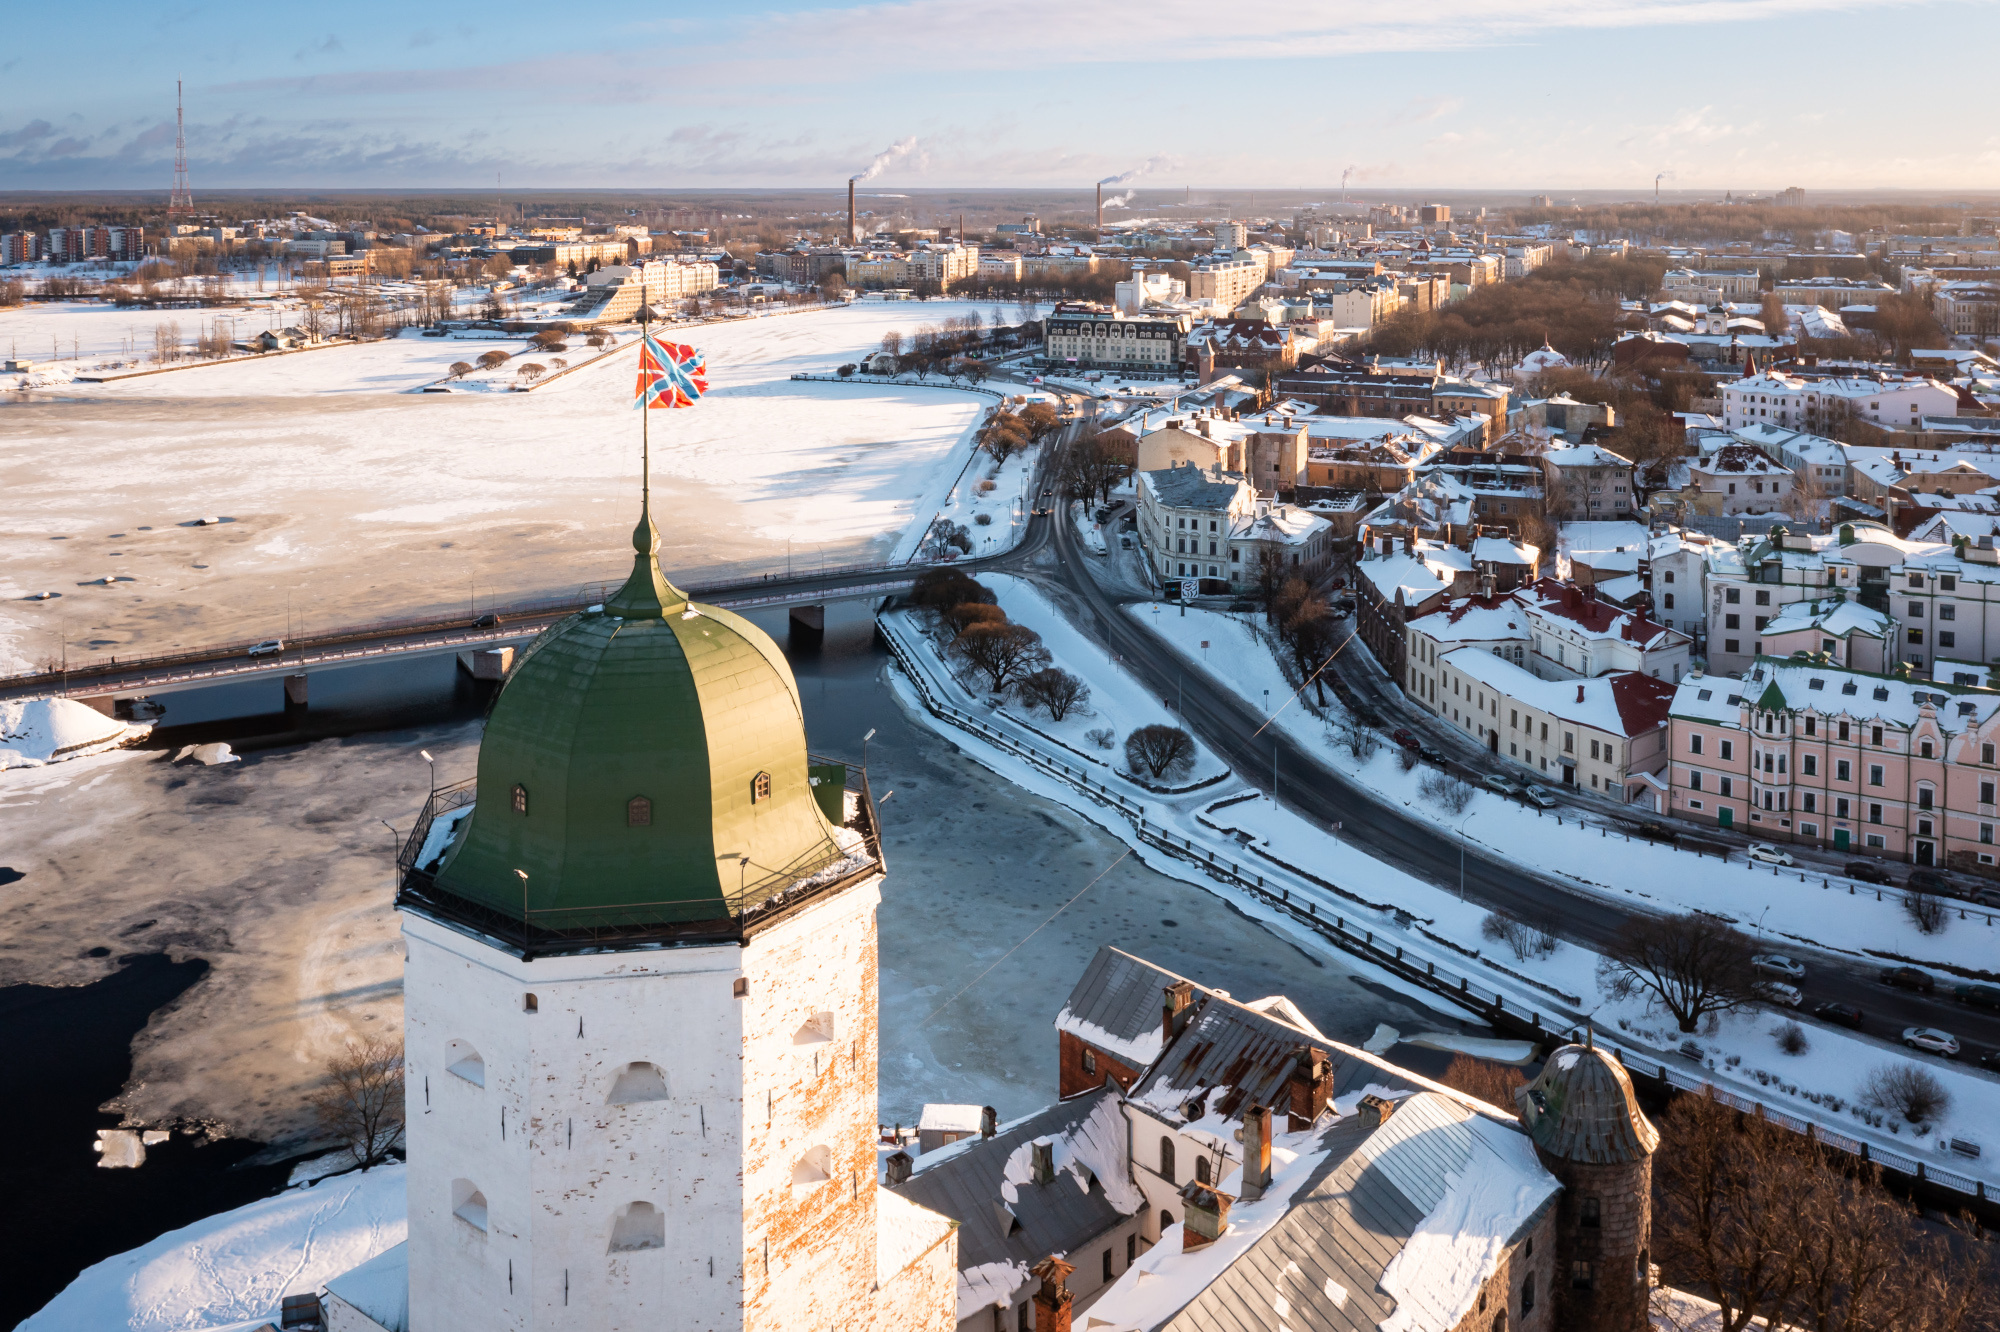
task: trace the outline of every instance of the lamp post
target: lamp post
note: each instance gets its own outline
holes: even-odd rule
[[[526,871],[519,869],[513,870],[521,885],[523,909],[522,910],[522,917],[524,929],[527,925],[529,912],[528,899],[528,881],[529,877]]]
[[[1460,858],[1459,897],[1461,902],[1465,902],[1466,836],[1465,824],[1478,812],[1475,808],[1458,821],[1461,854]]]
[[[430,790],[433,796],[437,789],[435,778],[435,760],[428,750],[420,750],[420,757],[430,766]]]

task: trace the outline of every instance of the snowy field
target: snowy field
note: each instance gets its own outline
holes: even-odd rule
[[[0,398],[0,670],[26,668],[70,648],[73,657],[292,633],[382,617],[572,592],[584,582],[622,577],[638,488],[640,417],[629,409],[632,361],[624,354],[528,393],[409,393],[482,344],[416,337]],[[667,567],[687,575],[733,567],[747,573],[884,557],[914,524],[926,524],[966,461],[971,432],[991,399],[941,388],[790,382],[795,371],[827,372],[878,345],[883,334],[963,315],[981,306],[942,301],[784,314],[699,328],[688,335],[709,357],[711,392],[695,409],[653,414],[654,497]],[[100,344],[122,342],[130,315],[107,307],[74,313],[101,321]],[[42,322],[55,316],[38,307],[0,320]],[[236,520],[206,529],[180,526],[204,515]],[[109,586],[80,586],[110,574],[132,579]],[[46,590],[61,600],[21,601]]]
[[[407,1228],[404,1166],[394,1164],[296,1189],[194,1223],[87,1269],[50,1303],[19,1325],[19,1332],[190,1332],[195,1328],[247,1332],[278,1320],[283,1295],[315,1291],[321,1284],[404,1240]]]

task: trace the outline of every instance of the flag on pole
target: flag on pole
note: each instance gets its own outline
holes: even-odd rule
[[[633,408],[679,408],[692,406],[707,390],[705,357],[699,350],[683,344],[663,343],[648,333],[643,339]]]

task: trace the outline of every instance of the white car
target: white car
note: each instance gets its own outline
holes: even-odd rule
[[[1751,846],[1746,853],[1749,860],[1788,867],[1792,867],[1795,863],[1794,858],[1788,853],[1784,852],[1769,844],[1758,843]]]
[[[284,645],[282,640],[274,639],[257,643],[248,649],[248,655],[254,657],[279,654],[283,651]]]
[[[1541,809],[1553,808],[1557,802],[1553,794],[1544,788],[1537,786],[1528,786],[1523,789],[1522,795]]]
[[[1903,1030],[1902,1039],[1907,1046],[1949,1057],[1956,1057],[1961,1047],[1953,1036],[1939,1029],[1920,1027],[1914,1027]]]
[[[1803,1000],[1802,992],[1794,986],[1778,981],[1764,981],[1758,983],[1755,988],[1758,995],[1768,1002],[1781,1006],[1792,1008],[1801,1007]]]
[[[1484,779],[1485,785],[1495,791],[1505,795],[1515,794],[1520,788],[1500,774],[1487,774]]]
[[[1803,965],[1784,955],[1761,954],[1752,956],[1753,969],[1763,974],[1780,977],[1788,981],[1802,981],[1807,973]]]

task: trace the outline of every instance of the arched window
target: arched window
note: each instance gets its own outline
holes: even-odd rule
[[[824,1147],[813,1147],[803,1154],[795,1164],[793,1175],[794,1187],[808,1187],[825,1181],[830,1178],[830,1151]]]
[[[528,794],[524,785],[517,783],[511,789],[511,802],[514,813],[525,816],[528,812]]]
[[[538,999],[537,995],[531,992],[524,993],[523,1011],[529,1013],[537,1013],[539,1009]]]
[[[636,1201],[627,1205],[615,1218],[609,1251],[615,1253],[664,1248],[664,1213],[648,1201]]]
[[[1175,1220],[1171,1212],[1162,1207],[1159,1216],[1159,1231],[1162,1236],[1175,1224]]]
[[[1175,1157],[1174,1140],[1168,1136],[1163,1136],[1160,1143],[1159,1173],[1166,1183],[1175,1183]]]
[[[617,1075],[608,1098],[609,1104],[627,1104],[669,1099],[669,1087],[663,1071],[651,1062],[637,1061],[624,1066]]]
[[[447,1071],[466,1081],[483,1088],[484,1084],[484,1066],[482,1057],[469,1043],[461,1040],[453,1040],[448,1043],[446,1055]]]
[[[751,787],[752,804],[761,803],[771,798],[772,790],[772,778],[768,772],[758,772],[752,780]]]
[[[1601,1226],[1601,1203],[1599,1198],[1592,1196],[1582,1198],[1580,1206],[1580,1224],[1585,1227],[1595,1228]]]
[[[1210,1163],[1206,1156],[1196,1158],[1194,1172],[1196,1182],[1205,1185],[1212,1183]]]
[[[626,811],[627,823],[629,827],[644,827],[650,825],[652,818],[652,801],[646,796],[634,796],[628,801]]]
[[[453,1215],[467,1224],[484,1237],[488,1231],[487,1203],[483,1194],[469,1181],[463,1178],[452,1181],[452,1207]]]

